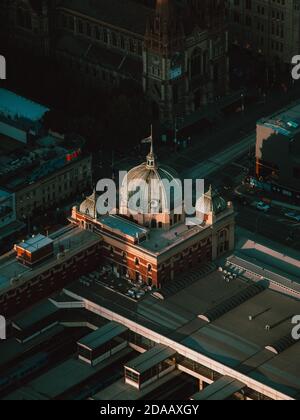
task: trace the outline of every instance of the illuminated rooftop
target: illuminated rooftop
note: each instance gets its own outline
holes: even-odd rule
[[[293,137],[296,133],[300,132],[300,104],[294,105],[282,113],[273,115],[269,117],[261,119],[258,123],[258,125],[262,125],[271,129],[280,134],[284,135],[288,137]]]
[[[43,272],[57,264],[57,259],[63,247],[66,259],[70,254],[75,253],[94,243],[98,243],[101,239],[99,235],[81,229],[68,226],[53,234],[49,238],[43,239],[48,242],[53,241],[54,248],[54,252],[53,256],[32,268],[27,267],[20,263],[16,258],[16,253],[12,251],[0,257],[0,293],[5,291],[10,288],[33,277],[38,274]]]
[[[44,115],[49,109],[46,107],[18,95],[11,91],[1,88],[0,91],[0,113],[9,118],[13,120],[20,119],[30,120],[28,121],[36,122],[42,119]]]

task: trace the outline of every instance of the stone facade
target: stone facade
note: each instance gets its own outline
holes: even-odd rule
[[[134,80],[143,86],[145,92],[153,104],[154,115],[158,117],[164,122],[173,124],[176,117],[188,115],[219,96],[226,94],[228,86],[228,36],[225,21],[225,2],[212,0],[191,1],[159,0],[155,1],[113,0],[103,0],[94,5],[84,0],[73,2],[68,0],[60,1],[9,0],[1,3],[0,18],[3,22],[2,29],[10,36],[8,41],[22,48],[27,48],[34,53],[55,58],[60,66],[64,67],[70,76],[78,77],[81,83],[93,86],[102,85],[109,87],[117,85],[124,79]]]

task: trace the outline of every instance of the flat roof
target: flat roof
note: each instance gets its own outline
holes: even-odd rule
[[[178,225],[167,231],[159,229],[151,231],[151,234],[147,241],[145,241],[140,245],[147,250],[156,252],[160,252],[168,249],[183,242],[188,239],[198,234],[210,226],[203,224],[205,225],[188,226],[184,223]]]
[[[41,397],[48,399],[52,399],[56,398],[65,392],[84,381],[98,372],[103,369],[104,365],[101,363],[95,367],[92,367],[87,364],[76,359],[72,358],[55,367],[36,379],[30,382],[27,386],[23,387],[7,396],[4,400],[16,400],[23,399],[22,396],[28,394],[30,399],[36,399],[32,397],[32,393],[40,398]]]
[[[177,370],[174,370],[168,374],[158,379],[142,389],[138,389],[130,385],[125,383],[124,379],[119,380],[101,391],[94,395],[90,400],[99,401],[131,401],[140,400],[147,396],[151,392],[179,376],[183,373]]]
[[[98,285],[87,288],[77,282],[65,288],[66,293],[72,293],[73,297],[78,296],[79,301],[84,299],[98,306],[114,312],[130,322],[135,322],[148,330],[151,336],[151,331],[161,337],[160,342],[163,343],[165,338],[168,347],[171,340],[186,348],[206,357],[210,360],[225,366],[240,375],[241,373],[249,377],[259,375],[259,381],[264,386],[269,386],[276,391],[284,393],[289,396],[293,396],[300,392],[300,364],[291,362],[290,355],[293,355],[293,361],[298,359],[299,343],[293,343],[287,348],[283,347],[278,356],[265,348],[291,335],[292,327],[291,319],[295,315],[300,314],[300,301],[272,290],[268,289],[244,301],[235,307],[228,307],[225,312],[210,323],[198,318],[200,314],[207,312],[226,301],[236,296],[240,291],[247,289],[252,281],[238,277],[229,282],[225,281],[221,272],[216,271],[162,301],[147,295],[141,302],[131,302],[127,299]],[[278,364],[276,371],[272,371],[268,364],[271,360]],[[264,376],[260,373],[265,365],[266,369]],[[276,381],[272,380],[276,373]],[[134,369],[135,365],[128,365]]]
[[[127,328],[122,325],[115,322],[110,322],[87,336],[78,341],[78,345],[82,346],[86,348],[91,351],[97,349],[103,345],[127,331]]]
[[[66,258],[70,254],[96,242],[101,241],[101,237],[95,233],[78,228],[71,225],[50,235],[49,238],[53,240],[54,248],[54,252],[52,257],[31,268],[25,266],[16,259],[16,253],[12,251],[0,257],[0,271],[2,278],[0,285],[0,292],[14,286],[11,282],[13,278],[22,281],[31,278],[39,272],[43,272],[46,268],[57,264],[57,256],[61,251],[61,247],[64,246]]]
[[[298,104],[293,104],[287,108],[282,112],[274,114],[265,118],[260,119],[257,124],[270,128],[275,131],[279,133],[288,137],[291,137],[300,132],[300,102],[296,103]]]
[[[52,244],[53,244],[53,240],[50,238],[40,234],[37,235],[32,237],[18,244],[17,246],[31,253],[33,253],[40,249]]]
[[[138,225],[137,223],[126,220],[125,218],[120,216],[109,215],[99,218],[99,223],[106,227],[114,233],[123,236],[128,236],[135,239],[146,235],[147,238],[137,245],[136,246],[152,253],[158,254],[163,251],[166,251],[170,248],[177,245],[209,228],[209,226],[205,224],[192,226],[188,226],[184,223],[178,225],[169,230],[156,229],[150,230]]]
[[[213,383],[200,392],[195,394],[191,399],[193,400],[200,401],[208,400],[215,401],[220,401],[225,400],[246,387],[246,384],[236,380],[233,378],[228,376],[224,376]]]
[[[66,329],[61,325],[57,325],[50,329],[43,332],[31,340],[24,343],[20,343],[14,338],[10,338],[6,340],[0,342],[0,351],[1,355],[0,362],[0,368],[8,364],[13,362],[15,365],[15,360],[19,358],[24,356],[24,354],[32,350],[33,347],[38,347],[42,343],[49,339],[51,339],[62,332]]]
[[[21,313],[13,320],[13,324],[18,328],[22,330],[33,327],[36,324],[50,316],[51,316],[59,312],[59,310],[54,304],[49,301],[45,301],[38,304],[33,307]]]
[[[175,355],[176,351],[166,346],[162,345],[157,345],[151,349],[152,350],[147,351],[125,365],[124,367],[132,370],[139,374],[142,374],[162,362]]]
[[[126,220],[126,219],[119,216],[111,215],[100,217],[99,222],[110,229],[116,233],[120,233],[133,238],[136,239],[141,235],[144,234],[144,235],[148,233],[149,231],[148,229],[144,228],[133,222]]]
[[[25,118],[26,119],[35,122],[41,120],[45,113],[50,110],[48,108],[30,100],[18,95],[13,92],[6,89],[0,88],[0,113],[2,113],[13,120]]]

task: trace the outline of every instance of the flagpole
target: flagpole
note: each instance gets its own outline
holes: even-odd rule
[[[151,123],[151,136],[150,134],[151,140],[151,151],[150,151],[152,155],[154,150],[153,149],[153,126]]]

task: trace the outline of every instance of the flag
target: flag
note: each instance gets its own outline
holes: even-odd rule
[[[149,137],[142,140],[142,144],[148,144],[152,142],[152,136],[149,136]]]

